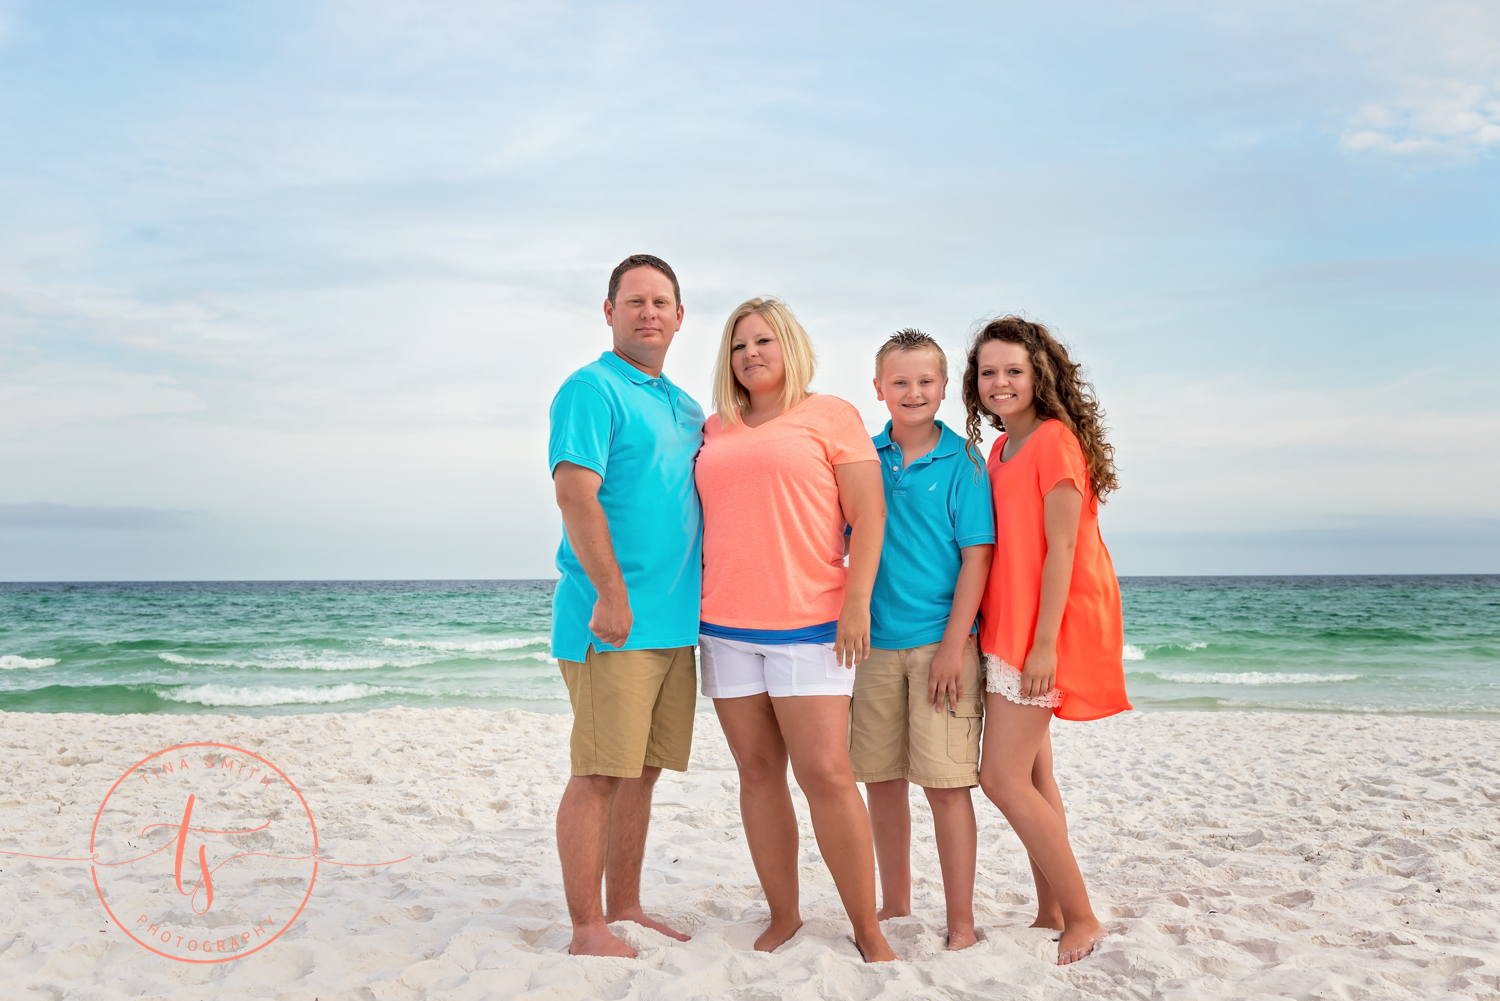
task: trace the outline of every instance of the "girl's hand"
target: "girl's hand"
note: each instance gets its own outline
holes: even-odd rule
[[[938,712],[942,712],[948,702],[956,710],[959,702],[963,697],[962,674],[963,650],[943,641],[934,655],[929,667],[927,701]]]
[[[1025,665],[1021,675],[1021,688],[1023,697],[1038,698],[1046,695],[1052,691],[1055,685],[1057,658],[1055,647],[1048,645],[1034,644],[1026,659]]]
[[[836,660],[840,666],[852,669],[862,660],[868,658],[870,647],[870,615],[867,601],[845,600],[838,620],[835,647]]]

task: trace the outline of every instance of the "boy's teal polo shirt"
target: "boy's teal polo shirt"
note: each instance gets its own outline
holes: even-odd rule
[[[892,426],[888,420],[885,430],[873,439],[881,462],[887,511],[881,561],[871,600],[871,645],[882,649],[901,650],[940,641],[946,628],[962,559],[962,547],[995,542],[994,517],[989,481],[982,461],[978,466],[966,454],[965,439],[938,421],[940,441],[932,451],[903,468],[901,448],[888,437]]]
[[[566,460],[597,472],[603,480],[597,497],[608,519],[615,555],[626,584],[633,617],[632,629],[623,647],[612,647],[593,637],[588,628],[597,594],[564,534],[555,562],[561,576],[554,593],[552,647],[555,658],[583,662],[590,643],[598,650],[675,648],[697,642],[700,606],[702,513],[694,481],[694,460],[703,440],[704,413],[695,401],[663,375],[654,378],[607,351],[599,359],[573,373],[557,392],[550,409],[549,468],[553,471]]]

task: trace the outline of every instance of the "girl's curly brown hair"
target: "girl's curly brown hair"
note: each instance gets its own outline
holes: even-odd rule
[[[1107,495],[1118,488],[1113,446],[1105,439],[1104,414],[1091,385],[1081,377],[1081,366],[1072,361],[1065,349],[1044,326],[1012,314],[989,322],[975,337],[968,352],[962,386],[966,415],[967,452],[977,462],[984,418],[996,429],[1004,430],[1003,420],[983,406],[978,387],[979,354],[985,344],[997,341],[1024,346],[1034,369],[1034,405],[1039,419],[1056,419],[1076,435],[1087,464],[1091,489],[1096,502],[1103,502]]]

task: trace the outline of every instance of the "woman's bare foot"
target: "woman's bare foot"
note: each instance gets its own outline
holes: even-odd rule
[[[800,917],[791,922],[779,923],[774,922],[755,940],[754,950],[764,952],[771,952],[792,938],[802,925]]]
[[[617,921],[629,921],[658,932],[679,942],[685,942],[691,940],[689,936],[647,916],[641,908],[637,907],[619,913],[606,916],[606,921],[610,923]]]
[[[575,927],[568,951],[570,955],[583,955],[637,958],[637,950],[620,940],[604,925],[583,928]]]
[[[1078,961],[1091,953],[1106,933],[1100,924],[1096,919],[1075,922],[1064,931],[1059,941],[1057,965],[1067,965]]]
[[[959,951],[967,948],[977,943],[977,934],[972,926],[953,928],[948,930],[946,949],[950,951]]]
[[[910,916],[911,913],[909,905],[905,907],[894,905],[890,905],[881,908],[877,913],[877,920],[883,921],[892,918]]]
[[[856,936],[855,945],[865,963],[896,961],[897,957],[881,933],[877,930],[863,941]]]

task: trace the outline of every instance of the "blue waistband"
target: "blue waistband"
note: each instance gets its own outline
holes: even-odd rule
[[[746,629],[715,625],[701,620],[699,628],[701,634],[716,638],[768,645],[782,645],[802,643],[826,643],[835,641],[837,633],[837,620],[796,629],[782,630]]]

